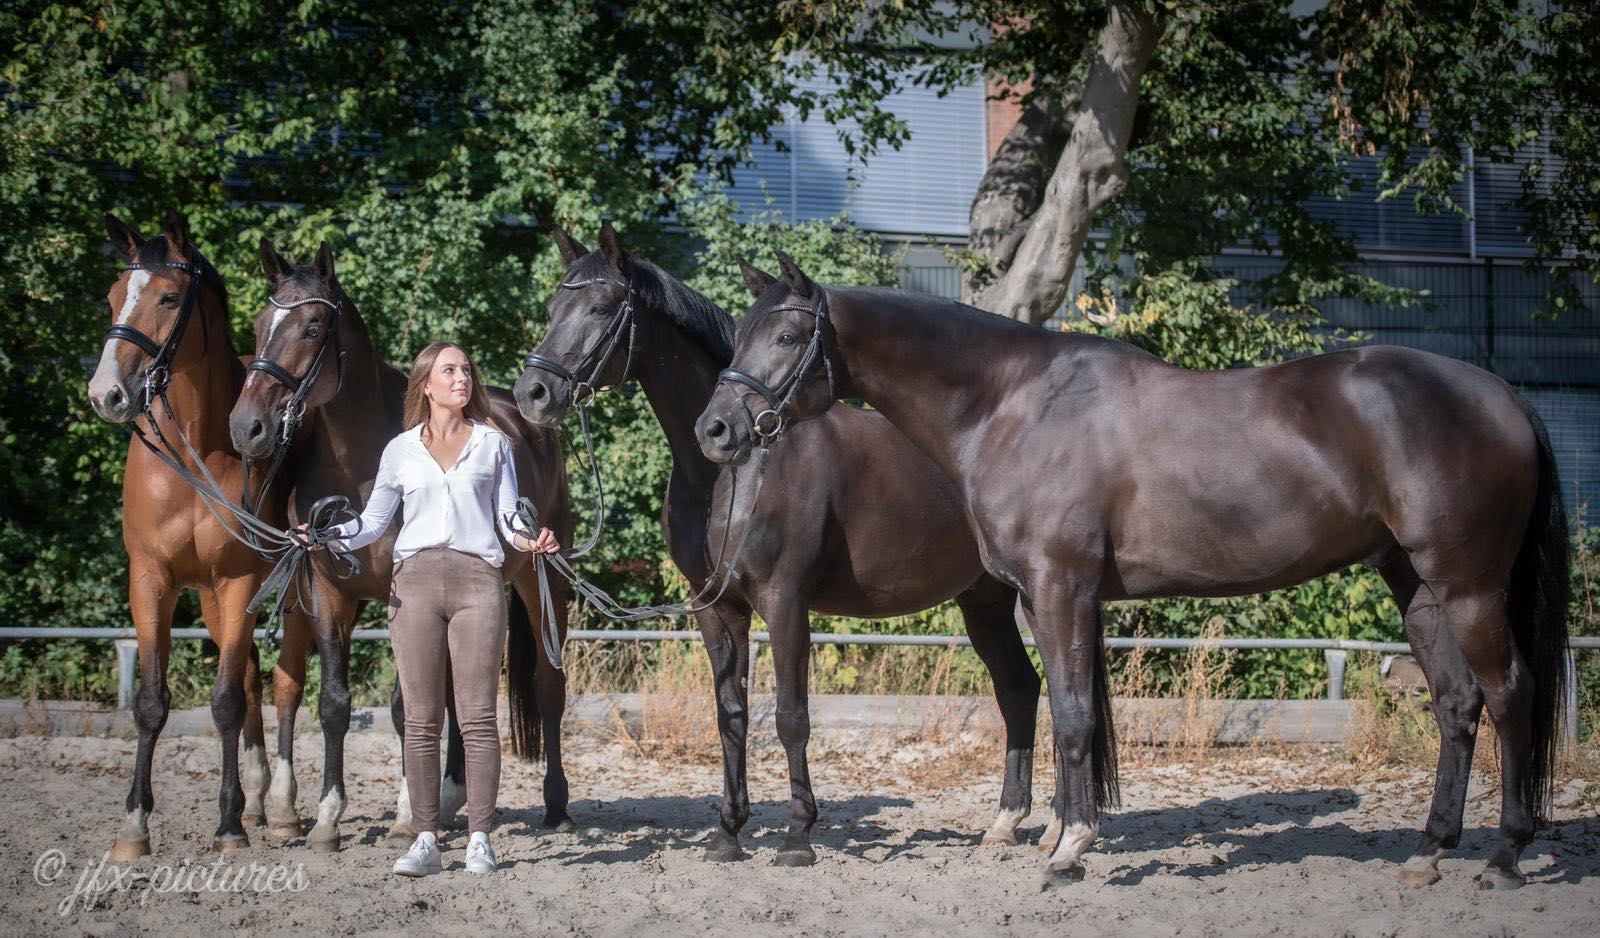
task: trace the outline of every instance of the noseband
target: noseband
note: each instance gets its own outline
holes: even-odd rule
[[[344,297],[341,286],[337,301],[319,297],[309,297],[289,303],[283,302],[270,295],[268,301],[279,311],[289,311],[308,305],[319,304],[329,307],[332,311],[328,328],[313,360],[303,377],[297,377],[268,357],[258,356],[248,364],[247,371],[260,371],[270,376],[288,388],[291,393],[281,416],[277,445],[287,446],[304,416],[306,401],[320,374],[330,345],[337,349],[338,367],[336,393],[341,389],[347,354],[343,348],[339,328]]]
[[[739,404],[750,427],[763,446],[770,446],[780,438],[787,428],[786,415],[808,373],[821,358],[832,398],[835,385],[833,370],[824,348],[824,326],[828,318],[828,303],[826,291],[819,287],[820,296],[816,307],[792,304],[775,307],[769,312],[798,311],[813,315],[815,323],[813,332],[800,360],[778,387],[773,388],[746,372],[728,366],[719,373],[717,383],[728,387]],[[768,408],[754,415],[734,383],[759,394],[766,402]]]
[[[623,286],[627,295],[607,324],[606,329],[590,347],[574,370],[569,370],[559,362],[537,353],[529,354],[524,362],[525,368],[539,370],[552,374],[567,382],[572,389],[571,403],[577,404],[605,388],[597,387],[596,383],[619,347],[625,329],[627,336],[627,356],[623,373],[623,381],[631,369],[631,363],[634,356],[636,320],[634,314],[636,291],[631,273],[625,285],[603,277],[571,282],[564,281],[559,285],[562,289],[579,290],[595,284],[608,283]],[[582,379],[578,378],[578,373],[586,373]]]
[[[181,270],[189,274],[190,278],[176,319],[164,342],[158,345],[152,338],[136,328],[120,323],[112,325],[105,334],[105,341],[120,340],[132,343],[150,357],[151,361],[143,373],[141,411],[148,414],[156,399],[164,394],[170,382],[170,367],[198,301],[204,261],[196,251],[194,262],[165,261],[127,264],[125,271],[151,270],[162,268]],[[206,328],[202,318],[202,328]]]

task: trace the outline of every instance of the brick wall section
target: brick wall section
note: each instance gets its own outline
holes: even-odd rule
[[[994,96],[1008,87],[1008,83],[1000,80],[990,80],[988,89],[989,99],[986,104],[986,133],[987,151],[991,160],[998,147],[1020,117],[1021,107],[1015,99],[996,100]],[[1026,94],[1031,88],[1031,79],[1014,88],[1018,94]]]

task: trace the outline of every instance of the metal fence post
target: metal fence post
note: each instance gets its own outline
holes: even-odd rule
[[[1578,743],[1579,727],[1578,700],[1578,677],[1575,653],[1570,646],[1566,651],[1564,665],[1566,672],[1563,729],[1563,745],[1574,746]]]
[[[1327,699],[1336,701],[1344,699],[1344,685],[1348,651],[1333,649],[1325,649],[1324,654],[1329,676],[1328,680]]]
[[[117,706],[118,710],[130,710],[132,706],[137,666],[138,641],[130,639],[118,639],[115,643],[118,660],[118,685]]]

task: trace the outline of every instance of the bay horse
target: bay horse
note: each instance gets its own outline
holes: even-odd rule
[[[1049,332],[950,301],[892,290],[817,286],[787,255],[778,255],[784,278],[766,289],[739,327],[734,361],[696,425],[706,456],[724,464],[747,460],[756,422],[768,435],[827,412],[838,397],[861,397],[902,430],[958,487],[987,570],[1018,589],[1044,665],[1056,744],[1061,835],[1046,866],[1046,884],[1081,879],[1083,853],[1097,837],[1099,806],[1116,803],[1118,790],[1099,603],[1174,595],[1229,596],[1279,589],[1360,561],[1380,571],[1403,611],[1407,636],[1428,680],[1442,741],[1433,800],[1418,848],[1399,873],[1408,886],[1436,883],[1439,857],[1458,842],[1477,723],[1485,703],[1499,736],[1502,782],[1500,841],[1478,881],[1481,888],[1514,888],[1526,882],[1518,862],[1551,795],[1564,674],[1570,545],[1553,454],[1541,418],[1505,382],[1472,364],[1392,346],[1343,350],[1265,367],[1201,373],[1178,368],[1130,345],[1092,335]]]
[[[359,507],[371,493],[384,445],[401,430],[405,375],[380,359],[358,309],[339,284],[332,250],[323,243],[311,265],[293,266],[262,238],[259,256],[273,296],[255,320],[256,356],[228,420],[232,443],[242,455],[270,459],[282,440],[287,408],[306,425],[293,459],[288,509],[291,524],[305,519],[318,499],[341,494]],[[338,849],[338,824],[345,806],[343,747],[350,720],[349,649],[355,618],[365,600],[388,601],[398,520],[380,540],[356,553],[363,571],[345,580],[334,576],[324,556],[314,563],[310,631],[322,660],[319,711],[325,746],[323,793],[307,843],[317,849]],[[572,830],[559,733],[565,702],[565,675],[549,663],[536,636],[541,608],[535,569],[524,552],[508,549],[501,574],[513,584],[508,684],[513,749],[522,759],[538,756],[544,737],[546,825]],[[489,388],[493,423],[513,441],[520,494],[532,498],[543,520],[565,544],[572,530],[565,471],[556,437],[522,421],[508,391]],[[267,812],[299,831],[292,782],[292,708],[288,733],[280,730],[279,777],[291,780],[268,793]],[[446,771],[442,780],[440,819],[451,817],[464,801],[460,733],[452,718]],[[408,792],[402,775],[391,839],[413,838]],[[567,602],[564,584],[553,583],[552,594],[560,636],[565,637]],[[306,642],[296,647],[286,640],[279,660],[289,659],[303,681]],[[391,706],[395,731],[403,737],[403,700],[397,681]]]
[[[672,560],[699,591],[723,552],[724,537],[739,546],[735,576],[715,601],[695,614],[711,660],[724,765],[725,796],[707,858],[718,862],[741,859],[739,835],[750,814],[746,775],[748,636],[753,610],[769,627],[776,675],[778,735],[786,751],[791,787],[790,824],[775,861],[793,867],[816,862],[809,835],[818,815],[807,764],[809,610],[871,619],[907,615],[955,598],[975,648],[990,671],[1007,732],[1001,809],[986,839],[1015,843],[1015,827],[1030,811],[1033,751],[1040,682],[1018,634],[1014,590],[985,574],[950,483],[878,413],[845,408],[799,430],[800,444],[774,453],[759,492],[751,478],[738,479],[700,454],[692,426],[732,354],[733,320],[728,314],[648,261],[627,255],[608,221],[592,254],[559,226],[552,230],[567,272],[549,307],[550,326],[514,390],[525,418],[557,426],[573,402],[577,380],[593,388],[638,381],[666,436],[673,462],[661,523]]]
[[[206,629],[218,648],[217,676],[211,695],[212,716],[222,743],[222,776],[214,848],[224,852],[249,845],[245,825],[264,824],[263,800],[272,779],[264,750],[259,659],[252,635],[257,616],[246,609],[269,569],[253,550],[233,538],[195,491],[136,438],[130,440],[124,466],[122,527],[129,572],[129,605],[138,643],[139,686],[132,707],[139,740],[125,818],[109,856],[124,862],[151,854],[149,816],[154,809],[151,773],[154,749],[171,707],[167,671],[171,648],[171,618],[182,589],[197,589]],[[105,218],[108,240],[128,265],[106,296],[113,324],[87,388],[91,406],[104,419],[172,440],[185,435],[211,474],[229,492],[243,493],[242,465],[228,441],[227,410],[244,383],[245,367],[232,344],[226,288],[219,274],[193,244],[183,217],[169,212],[161,234],[147,239],[110,213]],[[146,407],[144,384],[152,369],[165,374],[174,421],[163,407]],[[284,502],[281,485],[261,499],[263,515],[282,522]],[[291,615],[286,624],[287,635],[303,635],[308,627],[302,615]]]

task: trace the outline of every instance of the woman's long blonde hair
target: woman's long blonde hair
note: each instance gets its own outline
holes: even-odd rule
[[[403,405],[403,427],[408,430],[422,423],[425,440],[429,432],[427,424],[431,415],[431,403],[423,392],[437,358],[444,349],[455,348],[464,355],[472,382],[472,389],[463,411],[465,417],[485,423],[498,430],[492,416],[486,389],[479,372],[469,353],[457,343],[443,341],[430,344],[418,354],[410,370]]]

